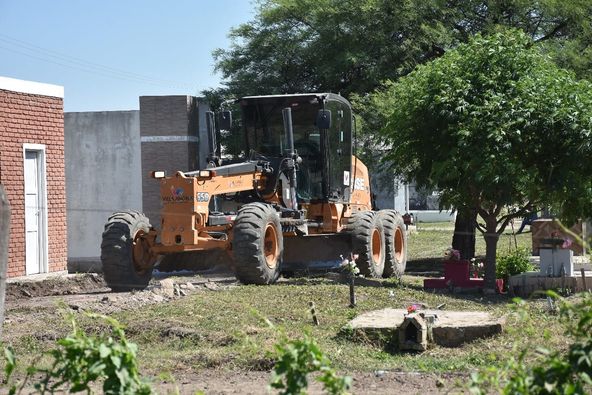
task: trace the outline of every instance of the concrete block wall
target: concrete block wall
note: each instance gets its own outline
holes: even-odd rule
[[[26,249],[24,187],[24,144],[36,144],[45,148],[45,182],[47,207],[42,210],[41,216],[46,214],[47,242],[46,262],[42,266],[49,272],[65,270],[67,259],[66,199],[64,148],[63,88],[51,85],[0,77],[0,183],[5,187],[11,207],[11,219],[7,277],[25,276],[25,253]]]
[[[197,98],[190,96],[141,96],[140,101],[140,124],[142,163],[141,167],[143,199],[142,203],[144,212],[150,219],[153,226],[159,229],[161,205],[160,183],[149,176],[151,172],[157,170],[165,170],[168,176],[178,171],[189,171],[198,169],[200,164],[199,156],[200,126],[204,123],[200,121],[199,113],[203,111],[204,105],[199,103]]]
[[[131,209],[142,211],[142,194],[139,111],[75,112],[65,113],[65,143],[68,213],[68,228],[72,231],[68,232],[68,271],[100,271],[100,247],[104,226],[108,218],[113,212]]]

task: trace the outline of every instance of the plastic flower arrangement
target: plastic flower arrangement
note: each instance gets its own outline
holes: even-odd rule
[[[446,249],[444,253],[444,259],[447,260],[456,260],[454,261],[460,260],[460,254],[459,250],[454,249],[451,247],[450,247]]]
[[[418,309],[419,306],[415,304],[414,304],[407,306],[407,313],[410,314],[415,313]]]
[[[475,258],[471,258],[470,263],[471,267],[471,271],[473,275],[473,278],[482,278],[484,274],[484,262]]]
[[[347,273],[354,276],[360,273],[360,271],[356,264],[356,260],[358,259],[358,255],[357,254],[353,254],[350,259],[345,258],[345,260],[342,256],[342,259],[341,268]]]

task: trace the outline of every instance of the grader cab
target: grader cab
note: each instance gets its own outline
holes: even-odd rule
[[[401,276],[406,265],[406,234],[402,215],[392,210],[373,211],[368,171],[365,165],[353,155],[353,120],[351,107],[347,100],[334,93],[243,97],[238,100],[242,113],[241,122],[244,135],[244,158],[237,163],[221,164],[220,153],[215,140],[214,113],[209,113],[207,118],[210,151],[208,168],[168,175],[161,171],[153,171],[154,182],[159,182],[162,203],[161,222],[156,230],[142,213],[132,211],[114,212],[105,226],[101,248],[101,256],[105,281],[115,291],[146,288],[155,267],[183,256],[191,256],[198,260],[216,253],[232,267],[239,281],[246,284],[272,284],[279,278],[280,273],[353,253],[358,255],[357,264],[362,274],[373,277]],[[228,131],[231,114],[225,111],[217,124]]]

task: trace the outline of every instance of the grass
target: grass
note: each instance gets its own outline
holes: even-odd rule
[[[382,280],[382,287],[358,286],[356,291],[358,306],[353,309],[349,308],[349,293],[347,285],[334,283],[325,278],[292,278],[271,286],[239,286],[213,291],[203,289],[189,296],[169,303],[145,306],[141,309],[116,313],[113,317],[124,323],[129,339],[139,345],[140,366],[145,373],[156,377],[173,376],[178,377],[207,368],[234,370],[269,370],[273,365],[272,346],[284,336],[291,338],[299,337],[308,332],[313,336],[338,369],[345,372],[383,370],[446,372],[466,372],[472,369],[498,364],[510,355],[513,344],[537,340],[538,333],[547,333],[547,346],[559,348],[565,347],[560,326],[555,316],[546,312],[544,303],[539,300],[528,302],[527,308],[536,318],[536,332],[532,322],[509,321],[508,330],[499,336],[474,342],[458,348],[436,347],[421,354],[393,353],[381,348],[348,340],[341,329],[354,317],[364,312],[388,307],[404,308],[410,304],[420,302],[432,307],[444,303],[448,310],[471,310],[488,311],[497,316],[508,315],[512,312],[510,297],[497,295],[485,297],[479,294],[456,294],[424,292],[421,288],[422,277],[406,274],[400,284],[393,280]],[[440,270],[442,252],[451,244],[452,229],[425,226],[409,237],[409,269],[424,265],[423,269]],[[23,356],[25,362],[50,346],[51,342],[38,340],[34,335],[47,324],[40,323],[20,331],[19,336],[10,337],[18,355]],[[313,326],[308,305],[309,301],[314,301],[321,326]],[[81,318],[83,326],[98,333],[104,328],[87,319]],[[530,234],[518,235],[518,245],[529,245]],[[500,251],[511,236],[504,235],[500,241]],[[477,249],[479,254],[484,254],[484,244],[478,240]],[[67,330],[67,322],[52,327]]]
[[[219,292],[201,292],[176,302],[116,316],[128,325],[131,339],[139,343],[142,366],[153,372],[165,371],[176,372],[207,368],[255,370],[268,369],[272,366],[273,358],[270,354],[274,345],[284,334],[293,339],[308,331],[331,358],[338,369],[344,371],[400,370],[407,371],[433,371],[437,372],[464,371],[493,364],[505,357],[511,343],[515,341],[516,331],[522,330],[524,324],[520,323],[510,332],[497,337],[477,341],[460,348],[435,348],[423,354],[391,353],[384,349],[351,341],[339,332],[350,319],[362,312],[388,307],[403,308],[417,301],[432,306],[445,303],[448,310],[472,310],[489,311],[498,316],[510,313],[510,300],[503,296],[485,298],[480,295],[455,295],[427,293],[412,284],[414,278],[405,278],[402,286],[396,288],[392,282],[385,281],[385,287],[357,287],[358,306],[354,309],[348,308],[348,288],[344,285],[337,285],[323,279],[301,279],[297,285],[288,283],[269,287],[242,286]],[[528,308],[539,317],[540,328],[556,333],[560,330],[554,317],[545,313],[541,302],[532,302]],[[314,327],[308,309],[308,301],[314,301],[321,324]],[[171,326],[195,335],[164,335]],[[562,342],[558,336],[549,342]]]
[[[405,275],[401,285],[392,280],[383,280],[383,287],[357,287],[358,306],[354,309],[348,307],[348,287],[322,278],[294,278],[273,286],[240,286],[217,292],[205,291],[173,303],[156,306],[135,312],[118,314],[117,318],[128,324],[132,339],[138,342],[143,365],[150,370],[161,369],[173,372],[207,368],[258,370],[271,368],[273,360],[272,347],[282,336],[297,337],[306,332],[311,333],[340,370],[346,371],[394,369],[408,371],[464,371],[494,364],[505,358],[509,345],[514,341],[515,331],[497,337],[478,341],[457,349],[435,348],[421,355],[395,353],[365,344],[352,342],[339,333],[349,320],[363,312],[387,307],[404,308],[415,301],[434,306],[445,303],[447,309],[489,311],[498,316],[507,315],[511,310],[511,299],[505,296],[485,297],[478,295],[456,295],[424,292],[421,288],[422,277]],[[447,229],[439,225],[427,224],[409,238],[409,266],[412,270],[419,263],[428,263],[427,269],[437,271],[441,268],[441,256],[451,241],[452,226]],[[560,330],[554,318],[545,314],[540,301],[530,303],[529,309],[542,317],[540,324],[552,334]],[[179,327],[198,332],[196,336],[163,335],[167,327]],[[313,326],[308,307],[310,300],[315,303],[321,325]],[[517,235],[518,246],[529,246],[530,234]],[[500,249],[514,239],[509,233],[500,238]],[[485,254],[483,239],[478,236],[477,251],[481,256]],[[159,324],[144,328],[145,322]],[[525,329],[518,323],[516,328]]]
[[[407,271],[412,273],[423,272],[435,272],[440,273],[442,269],[441,263],[445,249],[451,246],[454,227],[454,223],[450,222],[445,222],[441,223],[419,223],[417,232],[411,233],[408,238],[408,262]],[[521,248],[532,249],[532,244],[531,233],[527,232],[513,236],[511,228],[507,228],[500,237],[497,250],[498,256],[506,254],[512,249]],[[483,236],[478,232],[476,236],[476,256],[484,259],[485,255],[485,242]]]

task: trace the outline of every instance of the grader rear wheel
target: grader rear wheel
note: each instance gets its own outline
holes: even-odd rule
[[[279,276],[283,255],[283,236],[278,214],[271,206],[261,203],[251,203],[243,206],[238,212],[234,226],[233,252],[234,256],[235,274],[240,281],[245,284],[268,284],[275,283]]]
[[[114,213],[107,221],[102,237],[101,256],[103,275],[108,286],[115,292],[146,288],[152,276],[152,272],[157,256],[151,253],[150,246],[146,237],[151,228],[148,218],[139,212],[132,211]]]
[[[381,217],[374,212],[370,211],[355,213],[350,220],[348,224],[348,230],[352,238],[352,247],[353,253],[358,255],[357,265],[363,275],[376,278],[381,277],[385,268],[385,236]]]
[[[382,218],[385,235],[385,265],[383,277],[395,276],[397,278],[401,277],[405,270],[407,258],[407,238],[404,221],[401,214],[393,210],[382,210],[378,213]]]

